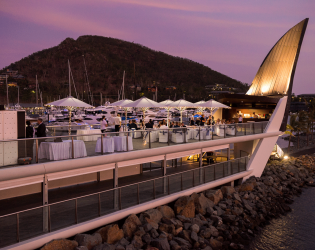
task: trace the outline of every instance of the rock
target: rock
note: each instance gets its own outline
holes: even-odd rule
[[[148,210],[143,213],[144,215],[145,216],[157,223],[159,223],[160,222],[162,217],[163,217],[162,213],[157,209],[150,209]]]
[[[150,244],[151,246],[155,247],[160,250],[170,250],[170,245],[167,239],[168,238],[164,236],[166,235],[161,235],[158,239],[152,240]]]
[[[213,249],[209,246],[206,246],[206,247],[201,250],[211,250]]]
[[[208,210],[214,206],[214,202],[209,199],[205,197],[203,193],[201,193],[199,197],[196,199],[194,199],[195,206],[196,212],[201,214],[204,215],[205,215]]]
[[[217,249],[222,249],[222,243],[219,241],[215,239],[210,239],[210,244],[212,248]]]
[[[252,191],[254,188],[254,184],[250,182],[246,182],[242,184],[239,188],[239,192]]]
[[[236,192],[235,191],[234,187],[230,186],[224,186],[222,187],[221,188],[221,189],[223,196],[227,197],[231,197],[232,194]]]
[[[148,224],[153,228],[156,229],[158,229],[159,226],[158,223],[148,218],[145,218],[145,220],[147,223]],[[145,226],[144,229],[147,230],[149,229],[147,228],[151,228],[149,226]]]
[[[162,216],[167,218],[170,219],[175,218],[175,214],[172,208],[168,206],[164,205],[165,206],[159,206],[157,209],[161,212]]]
[[[88,250],[90,250],[94,247],[102,243],[102,238],[100,234],[96,232],[92,235],[86,234],[77,234],[74,239],[76,241],[77,241],[79,246],[83,246],[87,247]]]
[[[210,200],[214,202],[215,206],[216,205],[223,199],[223,195],[221,190],[219,189],[217,190],[208,190],[205,192],[205,196],[210,199]]]
[[[181,250],[182,249],[178,244],[176,241],[172,240],[169,242],[169,243],[172,249],[173,250]]]
[[[119,244],[118,244],[115,249],[116,250],[125,250],[125,247]]]
[[[113,245],[111,245],[105,242],[104,244],[98,245],[93,248],[93,250],[114,250],[117,248]]]
[[[79,246],[74,249],[76,250],[88,250],[88,248],[84,246]],[[56,249],[60,249],[62,248],[58,248]],[[55,249],[55,248],[54,247],[54,249]]]
[[[190,232],[186,230],[181,231],[178,235],[180,237],[188,241],[189,242],[191,242],[190,236]]]
[[[191,226],[190,229],[195,232],[198,233],[200,229],[200,227],[196,224],[195,224]]]
[[[141,249],[143,245],[142,238],[140,236],[136,235],[133,237],[133,239],[131,243],[136,249]]]
[[[188,218],[192,218],[195,217],[195,208],[194,199],[188,196],[184,196],[182,197],[181,197],[176,201],[174,205],[174,209],[176,214],[182,215]]]
[[[123,246],[126,246],[130,244],[130,242],[124,238],[123,238],[117,243]]]
[[[157,231],[155,230],[157,229],[153,229],[150,231],[152,238],[157,238],[159,235]]]
[[[159,228],[158,228],[160,232],[164,232],[168,233],[169,229],[168,225],[164,224],[165,223],[160,223]]]
[[[148,245],[149,245],[151,241],[151,237],[150,234],[146,233],[146,234],[142,236],[142,241],[146,243]]]
[[[126,246],[126,250],[135,250],[134,246],[131,244],[130,244]]]
[[[53,250],[57,249],[64,250],[75,250],[76,247],[78,247],[78,243],[77,241],[73,241],[65,239],[56,239],[58,240],[53,240],[46,244],[40,249],[43,250]]]
[[[192,246],[189,241],[186,240],[178,237],[174,237],[173,240],[177,242],[180,246],[187,249],[191,249],[192,247]]]
[[[134,214],[131,214],[125,221],[125,222],[122,227],[122,229],[124,233],[125,237],[132,237],[133,234],[136,230],[138,226],[141,226],[141,222],[138,217]]]
[[[192,231],[190,237],[194,242],[198,242],[198,236],[196,232],[194,231]]]
[[[114,244],[118,241],[124,237],[124,233],[122,229],[119,229],[118,225],[116,224],[112,225],[109,225],[100,229],[97,231],[95,232],[100,234],[102,238],[102,242],[105,242],[109,244]]]

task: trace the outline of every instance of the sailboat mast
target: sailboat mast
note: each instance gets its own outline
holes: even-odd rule
[[[68,58],[68,64],[69,78],[69,96],[71,96],[71,81],[70,68],[70,63]]]
[[[36,77],[36,106],[38,106],[38,87],[37,74]]]

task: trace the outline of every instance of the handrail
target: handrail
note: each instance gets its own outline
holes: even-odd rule
[[[131,186],[153,181],[160,179],[164,179],[173,176],[181,174],[198,170],[208,168],[206,167],[212,166],[210,167],[215,167],[216,165],[223,164],[235,161],[239,161],[243,159],[245,159],[245,164],[247,158],[248,160],[248,156],[244,156],[246,157],[242,157],[223,162],[212,164],[189,170],[184,171],[177,173],[164,176],[155,178],[148,180],[135,183],[126,185],[119,187],[114,188],[103,191],[96,192],[91,194],[81,196],[65,200],[44,205],[28,209],[12,213],[0,216],[0,218],[3,218],[8,216],[15,215],[20,213],[29,211],[41,208],[43,208],[51,206],[62,203],[79,199],[108,192],[117,190]]]
[[[177,130],[181,131],[188,128],[196,129],[199,128],[212,128],[218,125],[221,126],[231,126],[240,127],[245,124],[245,125],[248,123],[237,123],[233,124],[219,124],[211,126],[210,125],[202,126],[190,126],[174,128],[167,128],[151,129],[141,130],[141,129],[133,131],[131,130],[127,131],[115,132],[108,132],[91,134],[73,135],[50,136],[46,137],[42,137],[26,138],[16,139],[0,140],[0,142],[4,142],[19,141],[27,140],[46,139],[59,138],[80,137],[86,136],[97,135],[107,135],[107,134],[111,135],[115,135],[120,133],[124,133],[143,132],[154,131]],[[263,125],[269,123],[266,121],[262,121],[264,122],[258,122],[253,124],[257,124],[259,123]],[[84,126],[82,125],[77,125],[80,126]],[[68,125],[64,125],[62,126],[66,126]]]

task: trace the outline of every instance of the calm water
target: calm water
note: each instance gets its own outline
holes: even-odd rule
[[[284,250],[296,250],[294,249],[303,250],[308,250],[315,249],[315,187],[304,189],[300,197],[296,197],[294,203],[291,205],[292,211],[285,216],[275,219],[261,231],[260,235],[256,236],[254,240],[248,249],[253,250],[275,250],[279,249]]]

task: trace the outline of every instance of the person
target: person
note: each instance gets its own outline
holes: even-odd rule
[[[192,117],[190,120],[190,126],[194,126],[195,124],[195,122],[193,116]]]
[[[114,117],[115,131],[115,132],[119,132],[121,125],[121,119],[119,114],[118,113],[116,117]]]
[[[158,127],[159,129],[162,125],[162,121],[159,121]]]
[[[231,121],[231,124],[235,124],[235,120],[233,118]]]
[[[35,131],[33,127],[31,125],[30,121],[26,121],[27,126],[26,129],[26,138],[33,138],[34,136]]]
[[[105,132],[107,125],[108,127],[106,120],[105,121],[105,116],[102,116],[102,119],[100,123],[101,127],[100,125],[101,131],[103,134]]]
[[[240,116],[239,114],[238,123],[243,123],[243,119],[241,114]]]
[[[26,143],[26,154],[27,154],[26,156],[33,158],[33,150],[34,140],[27,140]],[[35,130],[31,125],[30,121],[26,121],[27,126],[26,129],[26,138],[33,138],[35,133]]]
[[[203,113],[200,119],[200,126],[204,126],[204,125],[206,121],[204,115]]]
[[[221,124],[221,120],[218,118],[216,122],[216,124]]]
[[[153,128],[153,123],[151,118],[148,123],[145,124],[145,127],[151,129]]]
[[[174,126],[172,127],[177,128],[181,127],[179,126],[179,122],[176,122]]]
[[[173,120],[170,124],[169,128],[173,128],[174,127],[174,123]]]
[[[129,131],[131,129],[130,126],[132,124],[132,120],[129,120],[128,124],[127,125]]]
[[[130,131],[132,129],[133,129],[137,130],[137,128],[138,130],[137,125],[135,120],[132,120],[132,122],[129,126]]]
[[[196,125],[199,126],[200,126],[200,119],[198,117],[196,120]]]
[[[185,127],[187,126],[183,123],[181,123],[181,127]]]
[[[38,118],[37,122],[38,124],[37,132],[36,133],[37,137],[46,137],[46,127],[42,120],[42,118]]]
[[[252,118],[258,118],[258,117],[255,113],[254,111],[252,116],[254,117]]]

